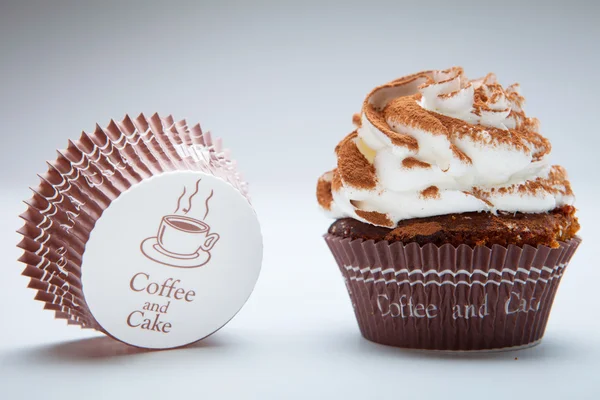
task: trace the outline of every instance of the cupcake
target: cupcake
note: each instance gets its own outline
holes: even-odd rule
[[[337,167],[321,176],[317,186],[318,204],[334,220],[325,238],[344,277],[361,333],[366,339],[383,344],[407,348],[442,350],[490,350],[533,346],[542,339],[557,289],[566,267],[581,240],[576,236],[579,226],[573,205],[574,197],[566,172],[561,166],[549,164],[550,142],[539,133],[539,120],[526,116],[518,84],[502,87],[492,73],[481,79],[469,80],[460,67],[442,71],[426,71],[398,79],[376,88],[365,98],[361,113],[352,118],[356,128],[336,146]]]

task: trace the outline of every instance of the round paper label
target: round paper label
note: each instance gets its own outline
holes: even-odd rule
[[[109,335],[134,346],[157,349],[178,347],[200,340],[222,327],[239,311],[250,295],[258,278],[262,259],[262,238],[257,217],[247,200],[233,187],[219,178],[199,172],[173,172],[156,176],[133,187],[112,203],[97,222],[87,243],[82,265],[82,288],[87,305],[96,320]]]

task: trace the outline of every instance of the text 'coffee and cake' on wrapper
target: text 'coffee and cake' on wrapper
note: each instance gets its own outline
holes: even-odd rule
[[[558,248],[523,246],[460,246],[408,243],[380,241],[342,238],[327,234],[325,238],[344,277],[362,335],[369,340],[383,344],[405,348],[454,351],[502,350],[529,347],[539,343],[543,337],[555,295],[564,272],[581,241],[578,237],[560,243]]]
[[[37,291],[35,299],[68,323],[98,330],[132,346],[158,349],[178,347],[198,341],[224,326],[241,308],[251,294],[259,274],[262,260],[262,239],[259,223],[248,197],[247,186],[220,141],[203,132],[198,125],[188,127],[186,121],[175,122],[172,117],[153,116],[149,119],[141,115],[133,120],[127,116],[120,122],[113,121],[105,128],[97,126],[93,133],[83,133],[80,139],[69,144],[49,166],[27,203],[28,208],[20,217],[26,222],[18,232],[24,237],[18,245],[24,252],[19,260],[26,265],[23,274],[31,279],[29,287]]]

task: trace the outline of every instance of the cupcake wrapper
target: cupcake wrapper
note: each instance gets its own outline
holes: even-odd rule
[[[26,265],[22,274],[30,278],[28,287],[36,291],[35,299],[45,303],[44,308],[55,312],[57,318],[67,320],[68,324],[101,330],[88,308],[82,291],[81,276],[82,260],[86,244],[96,223],[111,202],[135,185],[154,176],[173,171],[195,171],[204,172],[224,179],[248,199],[247,185],[239,173],[227,150],[223,149],[220,139],[213,139],[210,133],[202,131],[199,124],[189,128],[185,120],[177,122],[170,116],[162,118],[156,114],[149,118],[142,115],[136,118],[125,117],[122,121],[111,121],[105,129],[97,125],[92,133],[83,132],[79,140],[69,142],[67,148],[58,152],[56,160],[49,162],[47,172],[40,176],[40,184],[32,190],[32,197],[26,201],[27,210],[19,216],[24,220],[24,226],[17,232],[24,237],[17,246],[24,251],[19,261]]]
[[[440,247],[430,244],[421,247],[415,243],[407,244],[344,239],[327,234],[325,238],[344,277],[362,335],[367,339],[378,343],[407,348],[439,350],[481,350],[504,349],[535,344],[542,339],[559,282],[573,254],[581,242],[578,237],[560,244],[555,250],[545,246],[532,247],[504,246],[495,245],[491,248],[480,246],[473,248],[463,245],[457,247],[447,244]]]

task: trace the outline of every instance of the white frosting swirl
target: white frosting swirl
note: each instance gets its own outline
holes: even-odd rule
[[[503,89],[492,74],[482,79],[469,81],[464,76],[461,68],[453,68],[445,71],[427,71],[396,80],[373,90],[365,101],[358,129],[340,143],[337,149],[338,168],[323,176],[319,182],[319,203],[333,218],[350,217],[377,225],[394,227],[399,220],[447,214],[478,211],[497,211],[537,213],[549,211],[559,206],[572,204],[574,199],[564,169],[549,165],[546,159],[550,149],[548,141],[537,133],[538,121],[527,117],[521,108],[525,100],[520,95],[516,84]]]

